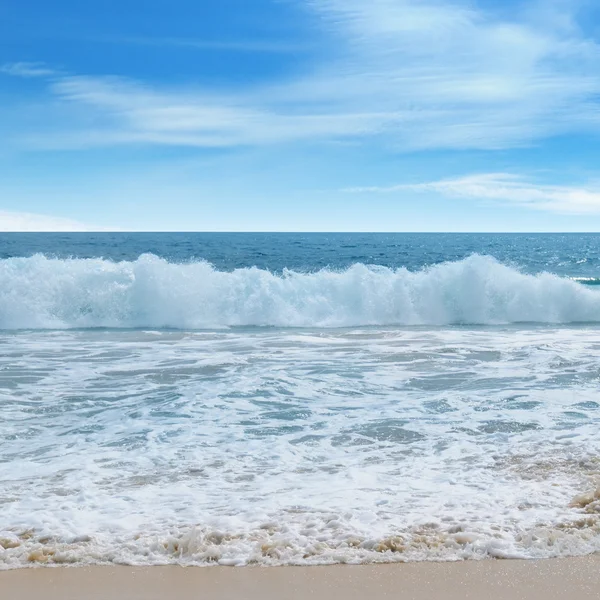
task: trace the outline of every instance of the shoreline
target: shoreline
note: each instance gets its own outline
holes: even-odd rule
[[[123,566],[45,567],[14,569],[0,572],[0,596],[14,600],[91,600],[162,600],[179,597],[218,600],[329,600],[333,597],[342,597],[346,600],[381,598],[400,598],[404,600],[466,599],[489,600],[563,600],[596,600],[600,593],[600,553],[581,557],[532,560],[491,560],[451,562],[419,562],[373,565],[291,566],[273,567],[190,567],[168,566],[134,567]]]

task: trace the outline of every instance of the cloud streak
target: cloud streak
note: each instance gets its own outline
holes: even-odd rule
[[[158,37],[106,37],[96,39],[100,42],[163,47],[168,46],[201,50],[229,52],[245,52],[272,54],[305,52],[309,49],[308,45],[277,40],[250,39],[230,40],[219,40],[184,38]]]
[[[571,214],[600,214],[600,187],[584,187],[540,184],[520,176],[507,173],[488,173],[415,184],[406,184],[384,187],[361,187],[344,190],[352,193],[383,194],[406,192],[433,193],[452,198],[464,198],[478,200],[488,200],[521,205],[540,210]]]
[[[78,232],[105,231],[105,229],[84,224],[75,220],[65,218],[46,215],[21,212],[0,211],[0,232]]]
[[[209,89],[177,89],[145,85],[137,81],[108,77],[54,76],[48,87],[52,101],[87,111],[96,128],[91,130],[83,118],[63,122],[61,133],[40,131],[25,140],[32,146],[44,148],[68,148],[138,144],[198,147],[225,147],[372,138],[399,151],[430,149],[501,149],[531,144],[548,137],[569,133],[600,132],[600,113],[597,97],[600,92],[600,47],[577,29],[573,3],[543,3],[533,14],[516,11],[509,21],[472,3],[426,0],[296,0],[314,15],[315,21],[329,36],[329,45],[320,62],[312,66],[310,75],[219,93]],[[29,63],[18,63],[3,70],[21,76],[56,75],[51,71]]]
[[[17,62],[15,63],[7,63],[1,66],[0,67],[0,73],[13,76],[27,78],[50,77],[59,73],[56,70],[49,68],[42,63],[36,62]]]

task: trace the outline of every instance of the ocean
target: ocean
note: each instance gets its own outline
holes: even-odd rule
[[[0,568],[69,564],[294,565],[500,558],[537,558],[588,554],[600,550],[600,262],[600,234],[0,234]]]

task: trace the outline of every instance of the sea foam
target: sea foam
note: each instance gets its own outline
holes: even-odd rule
[[[385,325],[499,324],[525,322],[554,323],[600,322],[600,294],[595,290],[569,279],[546,273],[531,276],[486,256],[474,255],[461,261],[441,264],[415,272],[357,263],[344,271],[324,270],[309,273],[288,271],[278,274],[256,268],[237,269],[231,272],[219,271],[205,261],[174,263],[147,253],[134,261],[113,262],[101,259],[55,259],[39,255],[0,260],[0,329],[52,329],[96,327],[215,328],[234,326],[325,327]]]
[[[219,331],[70,330],[5,332],[0,338],[0,569],[42,564],[76,564],[283,565],[570,556],[600,551],[600,457],[598,385],[598,327],[534,327],[383,328],[328,330],[241,328]]]

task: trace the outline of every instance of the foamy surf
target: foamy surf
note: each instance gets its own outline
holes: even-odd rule
[[[147,253],[134,261],[115,262],[101,259],[54,259],[39,255],[27,258],[11,258],[0,261],[0,329],[53,329],[103,327],[116,328],[166,328],[197,329],[235,326],[332,327],[399,325],[427,325],[600,322],[600,293],[592,287],[547,273],[528,275],[488,257],[475,255],[461,261],[442,264],[414,272],[401,268],[395,269],[357,264],[343,271],[323,270],[311,273],[288,271],[278,274],[256,268],[243,268],[228,272],[217,270],[207,262],[172,263]]]
[[[0,339],[0,401],[2,408],[0,447],[0,568],[71,564],[283,565],[570,556],[600,551],[599,477],[598,327],[525,327],[317,330],[250,329],[203,332],[107,330],[5,332]]]
[[[281,522],[269,521],[257,524],[256,529],[213,528],[204,526],[172,527],[154,532],[141,532],[130,537],[105,533],[94,536],[57,537],[41,535],[37,532],[16,530],[0,533],[0,570],[30,566],[88,565],[117,564],[142,566],[163,565],[202,566],[298,565],[363,564],[426,561],[480,560],[488,558],[512,559],[551,558],[591,554],[600,551],[600,516],[595,513],[551,526],[541,525],[527,529],[503,527],[493,523],[478,527],[435,522],[420,524],[379,536],[364,526],[349,523],[348,515],[333,514],[315,514]]]

